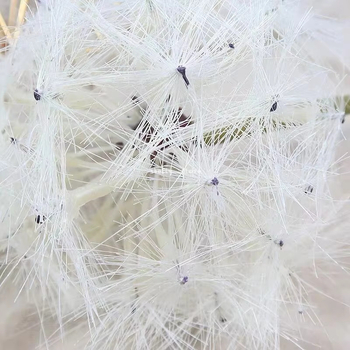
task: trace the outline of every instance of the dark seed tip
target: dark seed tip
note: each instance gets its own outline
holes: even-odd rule
[[[41,215],[37,215],[35,218],[35,222],[38,224],[43,224],[43,223],[46,219],[46,218],[43,214],[42,218]]]
[[[311,194],[313,191],[314,189],[310,184],[304,191],[305,194]]]
[[[41,95],[39,93],[37,89],[35,89],[34,92],[34,97],[36,101],[39,101],[41,99]]]
[[[178,66],[177,70],[182,76],[186,85],[187,88],[189,85],[190,84],[188,79],[186,75],[186,67],[182,66]]]
[[[184,276],[181,280],[180,284],[183,285],[187,283],[188,281],[188,276]]]
[[[277,107],[277,102],[274,102],[270,110],[270,112],[272,112],[276,111]]]
[[[211,181],[210,183],[215,186],[217,186],[219,183],[219,181],[215,176]]]
[[[132,101],[137,104],[139,101],[138,97],[134,95],[131,97],[131,99]]]
[[[186,73],[186,67],[180,66],[178,66],[177,69],[178,72],[183,75],[184,74]]]

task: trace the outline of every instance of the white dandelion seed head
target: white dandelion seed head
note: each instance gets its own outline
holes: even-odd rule
[[[307,349],[309,324],[314,323],[322,335],[326,333],[318,312],[321,308],[317,294],[348,307],[347,296],[323,288],[334,275],[348,278],[348,190],[340,189],[339,179],[346,180],[346,154],[340,152],[347,102],[338,89],[346,77],[335,70],[336,64],[347,68],[346,41],[341,32],[347,23],[322,16],[310,1],[282,0],[213,0],[40,1],[33,11],[27,11],[27,21],[13,37],[5,39],[0,60],[0,244],[4,286],[10,281],[18,287],[18,297],[24,294],[31,301],[30,308],[40,319],[43,347],[54,348],[59,340],[68,341],[71,332],[82,335],[77,348],[101,349],[282,349],[285,344]],[[46,319],[57,325],[58,331],[48,335],[45,324]]]

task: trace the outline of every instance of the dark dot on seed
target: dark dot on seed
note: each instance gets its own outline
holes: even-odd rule
[[[181,281],[180,284],[184,285],[185,284],[188,282],[188,276],[184,276]]]
[[[39,101],[41,99],[41,95],[39,93],[37,89],[35,89],[34,92],[34,97],[36,101]]]
[[[215,186],[217,186],[219,184],[219,180],[215,177],[211,180],[211,184]]]
[[[270,112],[272,112],[276,111],[278,105],[277,102],[274,102],[270,110]]]
[[[312,193],[314,189],[313,186],[309,185],[304,191],[305,194],[311,194]]]

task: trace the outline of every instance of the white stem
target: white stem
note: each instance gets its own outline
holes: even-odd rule
[[[115,187],[109,184],[94,183],[90,183],[71,191],[71,196],[72,196],[75,203],[74,203],[79,209],[87,203],[102,197],[114,191]]]

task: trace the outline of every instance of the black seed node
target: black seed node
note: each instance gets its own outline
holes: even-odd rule
[[[312,193],[314,188],[312,188],[314,187],[310,185],[305,189],[304,193],[307,194],[311,194]]]
[[[227,322],[227,319],[223,317],[220,317],[220,322],[224,323]]]
[[[210,183],[215,186],[217,186],[219,183],[219,181],[215,176],[211,181]]]
[[[46,219],[47,218],[43,215],[44,216],[38,215],[35,217],[35,222],[38,224],[42,224]]]
[[[270,110],[270,112],[272,112],[276,111],[278,105],[277,102],[278,101],[274,102]]]
[[[343,125],[345,122],[345,112],[342,117],[341,122]]]
[[[182,285],[186,284],[188,281],[188,276],[185,276],[181,279],[180,284]]]
[[[134,103],[138,104],[136,103],[139,103],[139,101],[138,97],[134,95],[134,96],[131,97],[131,99]]]
[[[11,143],[14,144],[18,141],[14,138],[12,137],[11,137],[10,136]]]
[[[279,240],[278,245],[282,248],[284,244],[283,240]]]
[[[186,75],[186,67],[180,66],[178,66],[177,70],[182,76],[184,80],[187,87],[190,85],[188,84],[190,84],[188,79]]]
[[[230,43],[229,46],[232,50],[233,49],[235,48],[234,44]]]
[[[41,99],[41,95],[39,93],[37,89],[35,89],[34,92],[34,97],[36,101],[39,101]]]

